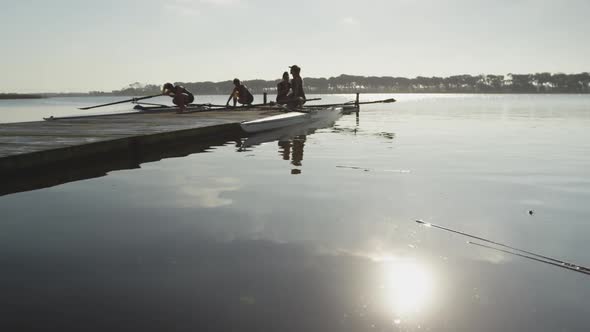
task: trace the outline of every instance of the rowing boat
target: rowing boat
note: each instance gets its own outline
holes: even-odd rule
[[[164,105],[158,106],[147,106],[137,105],[133,108],[136,111],[128,112],[110,113],[94,114],[77,115],[57,117],[53,116],[42,118],[47,121],[62,120],[72,120],[94,118],[99,118],[116,116],[145,114],[175,112],[179,110],[177,106],[168,106]],[[189,105],[186,112],[188,113],[208,111],[213,109],[207,106],[201,105]]]
[[[53,116],[42,118],[47,121],[62,120],[73,120],[95,118],[111,117],[116,116],[129,115],[150,114],[163,113],[178,112],[179,108],[176,106],[159,105],[151,106],[146,106],[137,104],[139,105],[134,106],[134,111],[130,112],[105,113],[97,114],[92,114],[76,115],[57,117]],[[203,104],[196,104],[192,105],[188,105],[185,111],[180,114],[190,114],[200,112],[228,110],[236,109],[237,110],[248,109],[252,108],[241,107],[237,108],[225,107],[218,107],[217,105]],[[272,106],[267,106],[265,107],[257,107],[251,109],[279,110],[283,110],[283,108]]]
[[[262,109],[267,110],[283,110],[286,108],[275,105],[267,104],[254,105],[248,106],[240,106],[236,107],[219,105],[211,104],[193,104],[187,106],[184,112],[179,113],[182,114],[189,114],[197,112],[212,111],[231,111],[258,110]],[[179,108],[175,106],[168,106],[164,105],[150,106],[137,105],[133,108],[142,112],[165,112],[174,111],[178,112]]]
[[[266,131],[294,125],[299,124],[304,122],[310,117],[310,113],[296,112],[289,112],[283,114],[275,115],[255,120],[242,122],[240,125],[243,130],[248,133],[254,133]]]
[[[314,117],[310,114],[310,119],[304,122],[290,126],[252,134],[253,135],[248,135],[247,139],[243,141],[240,147],[240,151],[245,151],[248,147],[259,145],[266,142],[290,140],[294,137],[301,135],[308,135],[314,133],[317,129],[332,127],[335,123],[343,114],[336,111],[320,113],[321,116]]]
[[[331,107],[329,108],[308,109],[304,111],[295,111],[254,120],[240,123],[242,130],[248,133],[255,133],[273,130],[296,125],[301,124],[307,121],[318,119],[328,115],[337,114],[342,113],[343,107]]]
[[[147,105],[138,103],[134,107],[132,112],[75,115],[58,117],[53,116],[42,118],[47,121],[62,120],[71,120],[109,117],[127,115],[132,115],[156,113],[178,112],[179,108],[175,106],[152,104]],[[298,123],[304,120],[305,116],[298,120],[295,119],[299,116],[282,114],[266,120],[265,121],[269,123],[259,123],[245,124],[243,129],[248,132],[256,132],[274,129]],[[327,110],[325,109],[335,108],[340,109],[341,114],[348,114],[358,111],[358,105],[350,103],[344,104],[316,105],[304,106],[303,110],[295,113],[314,113],[319,109]],[[192,104],[187,106],[183,113],[187,114],[199,112],[214,111],[233,109],[239,110],[250,109],[254,106],[233,108],[220,105],[206,104]],[[255,105],[255,108],[263,108],[266,110],[287,110],[286,106],[280,106],[270,104],[266,105]]]
[[[179,111],[179,108],[176,106],[159,105],[153,106],[146,106],[137,104],[139,105],[134,105],[134,109],[141,112],[164,112]],[[198,105],[188,105],[186,108],[186,112],[202,111],[211,109],[210,105],[202,104]]]

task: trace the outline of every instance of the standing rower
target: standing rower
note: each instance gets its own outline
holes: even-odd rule
[[[290,91],[291,87],[291,83],[289,81],[289,74],[288,72],[284,72],[282,77],[282,81],[277,84],[277,95],[276,100],[277,104],[283,105],[288,103],[289,98],[288,95]]]
[[[186,106],[194,101],[194,95],[189,91],[182,86],[178,85],[174,85],[171,83],[165,83],[163,87],[163,94],[167,95],[173,98],[173,103],[179,107],[179,113],[186,111]]]
[[[305,102],[306,98],[303,86],[303,81],[300,75],[301,68],[296,65],[292,65],[294,66],[290,66],[290,72],[293,77],[291,81],[291,92],[288,96],[289,100],[288,105],[292,107],[299,107],[306,103]]]
[[[237,77],[233,81],[234,86],[235,86],[227,101],[226,106],[229,106],[229,102],[233,99],[233,106],[235,107],[238,102],[243,105],[250,105],[253,101],[253,96],[244,84],[243,85]]]

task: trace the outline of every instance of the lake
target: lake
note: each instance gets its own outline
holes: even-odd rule
[[[467,237],[416,224],[418,219],[584,266],[590,266],[590,95],[473,95],[401,94],[397,95],[361,95],[365,101],[396,97],[397,103],[362,106],[359,116],[345,115],[319,129],[244,145],[245,140],[216,144],[199,153],[142,164],[138,169],[113,171],[104,176],[0,197],[0,324],[2,330],[149,331],[586,331],[590,326],[590,276],[467,243]],[[38,120],[44,116],[81,113],[75,108],[118,99],[89,97],[0,101],[0,123]],[[353,95],[322,96],[322,104],[352,100]],[[197,102],[225,103],[225,96],[198,96]],[[109,113],[129,110],[129,104],[106,109]]]

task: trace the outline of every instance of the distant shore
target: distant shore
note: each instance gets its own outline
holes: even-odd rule
[[[477,92],[455,91],[448,91],[444,92],[438,91],[415,91],[411,92],[405,91],[365,91],[362,90],[358,91],[319,92],[311,91],[306,91],[310,95],[349,95],[357,93],[364,94],[387,94],[391,95],[433,94],[450,95],[454,94],[475,95],[588,95],[588,92],[500,92]],[[39,99],[63,97],[114,97],[129,98],[138,97],[151,94],[150,93],[103,93],[99,94],[93,93],[59,93],[25,94],[0,94],[0,100],[18,100]],[[196,96],[206,96],[227,95],[221,93],[195,93]],[[275,92],[268,92],[269,98],[274,98]],[[254,92],[254,95],[262,95],[262,93]]]
[[[363,93],[388,93],[392,94],[407,93],[461,93],[476,94],[483,93],[506,94],[573,94],[590,93],[590,73],[585,72],[576,74],[551,73],[517,74],[498,75],[484,74],[474,76],[466,74],[443,77],[428,77],[420,76],[412,78],[387,76],[363,76],[342,74],[336,77],[322,78],[304,77],[304,85],[306,94],[340,94]],[[174,82],[197,94],[204,95],[230,94],[234,86],[231,80],[216,82]],[[122,89],[107,92],[117,94],[149,95],[160,92],[160,85],[135,82]],[[258,94],[267,93],[271,95],[276,94],[277,80],[249,79],[243,81],[252,93]],[[100,94],[106,92],[96,91],[90,93]]]
[[[47,97],[41,94],[28,94],[8,93],[0,93],[0,100],[22,99],[38,99],[45,98]]]
[[[483,74],[474,76],[466,74],[443,77],[428,77],[420,76],[412,78],[385,76],[362,76],[342,74],[336,77],[322,78],[304,77],[304,89],[307,94],[343,94],[366,93],[400,94],[404,93],[445,94],[590,94],[590,72],[576,74],[552,73],[494,75],[490,74]],[[16,94],[18,93],[0,94],[0,99],[13,99],[55,97],[146,96],[161,93],[161,85],[135,82],[119,90],[59,93]],[[231,80],[216,82],[173,82],[183,86],[197,95],[228,95],[235,88]],[[267,93],[271,95],[276,94],[276,87],[279,80],[250,79],[243,81],[251,92],[255,94]]]
[[[349,91],[327,92],[306,91],[306,94],[315,95],[348,95],[357,93],[364,94],[447,94],[449,95],[454,94],[479,95],[564,95],[585,95],[590,94],[590,92],[550,92],[546,91],[542,92],[482,92],[460,91],[376,91],[358,90],[354,91]],[[61,97],[138,97],[146,95],[154,94],[154,92],[149,93],[145,92],[132,93],[131,91],[126,93],[104,93],[100,94],[90,93],[58,93],[44,94],[42,98]],[[199,96],[216,96],[214,95],[226,96],[226,93],[204,92],[200,93],[197,90],[194,95]],[[256,91],[252,91],[254,95],[261,95],[267,92],[269,97],[277,95],[275,91],[266,91],[260,92]]]

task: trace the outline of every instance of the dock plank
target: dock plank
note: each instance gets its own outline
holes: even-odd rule
[[[276,114],[278,112],[261,109],[206,112],[185,114],[165,113],[122,115],[114,116],[31,122],[0,124],[0,172],[8,172],[17,171],[21,168],[29,168],[53,162],[66,162],[70,159],[82,158],[98,153],[106,153],[110,150],[119,150],[142,144],[152,144],[191,137],[223,135],[228,133],[214,131],[229,131],[239,129],[239,122],[246,121]]]

